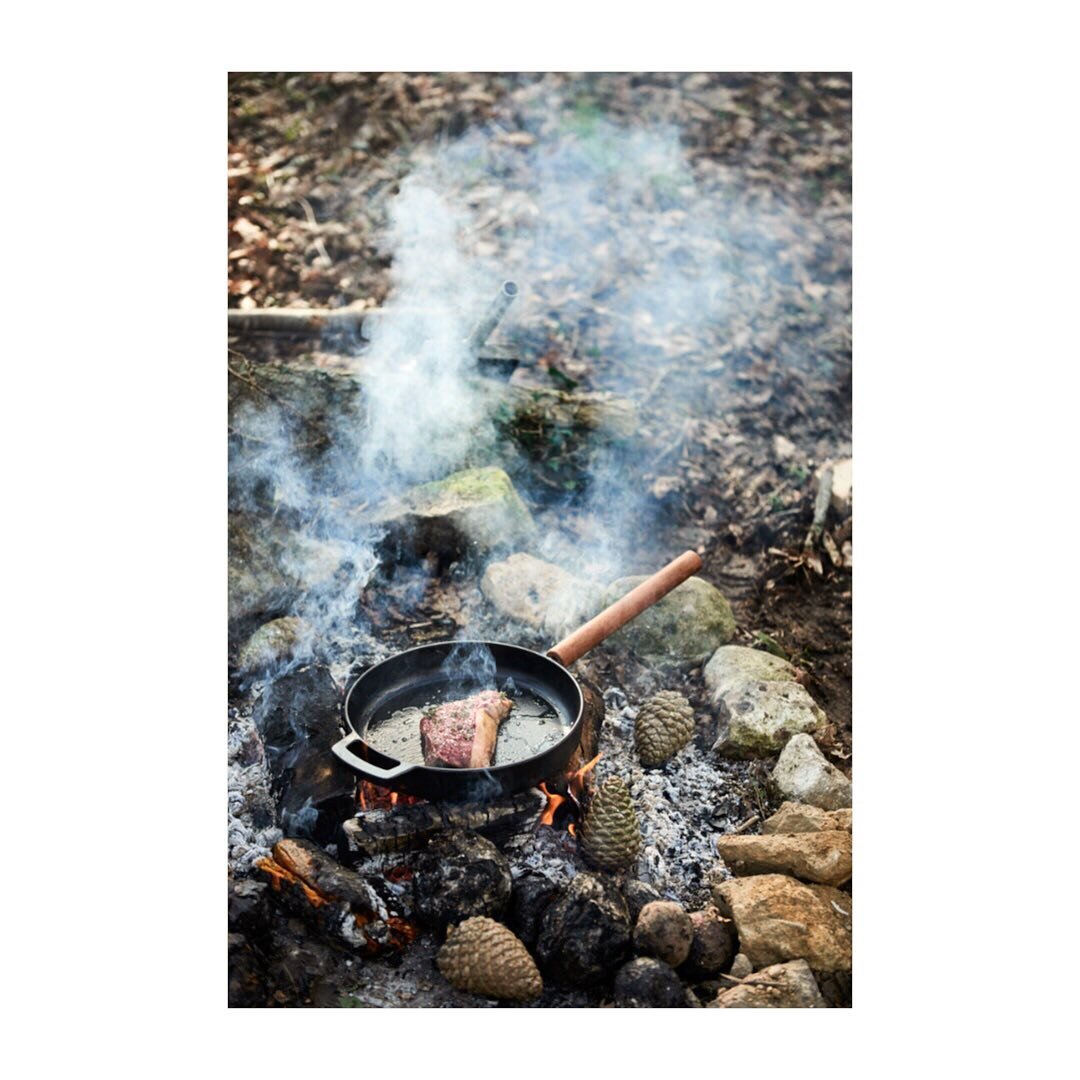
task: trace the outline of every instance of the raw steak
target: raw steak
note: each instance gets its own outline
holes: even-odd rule
[[[420,722],[422,748],[425,764],[429,766],[463,768],[483,768],[491,764],[499,727],[511,711],[512,703],[508,697],[495,691],[485,691],[465,699],[448,702],[435,707],[423,715]]]

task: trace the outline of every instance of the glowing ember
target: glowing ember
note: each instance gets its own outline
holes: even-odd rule
[[[267,857],[262,857],[254,865],[269,875],[272,887],[276,891],[280,891],[282,882],[299,886],[310,903],[317,908],[325,904],[328,900],[311,887],[292,871]]]
[[[424,801],[417,797],[400,793],[365,780],[360,782],[357,793],[357,801],[361,810],[379,810],[392,809],[400,805],[410,805]]]

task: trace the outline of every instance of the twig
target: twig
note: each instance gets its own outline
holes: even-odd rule
[[[803,545],[804,552],[811,552],[822,534],[831,499],[833,479],[833,468],[831,464],[822,471],[815,503],[812,523]]]
[[[720,978],[729,980],[737,984],[746,984],[750,986],[760,986],[773,987],[783,989],[787,988],[786,984],[757,979],[754,983],[749,983],[748,980],[756,977],[753,974],[744,978],[736,977],[729,974],[724,974],[720,973]]]
[[[308,223],[309,229],[317,232],[319,226],[312,207],[306,198],[300,197],[298,201],[303,209]],[[331,268],[333,264],[320,236],[316,235],[314,239],[314,244],[323,263],[324,268]]]
[[[732,835],[740,834],[746,831],[758,822],[760,819],[759,815],[754,814],[739,825],[733,830]]]

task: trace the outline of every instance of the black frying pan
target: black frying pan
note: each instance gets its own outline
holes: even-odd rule
[[[567,669],[577,659],[700,569],[701,559],[689,550],[548,651],[547,655],[517,646],[493,642],[441,642],[410,649],[371,667],[351,684],[343,704],[348,734],[332,748],[337,757],[366,780],[433,801],[485,800],[526,789],[563,771],[580,742],[583,705],[581,689]],[[494,686],[502,687],[511,678],[515,687],[550,707],[566,734],[534,754],[480,769],[434,767],[393,758],[368,743],[367,735],[399,710],[446,695],[453,698],[453,681],[444,666],[453,649],[474,645],[489,650],[495,662]]]

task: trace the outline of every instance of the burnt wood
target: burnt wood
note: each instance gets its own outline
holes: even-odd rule
[[[372,855],[423,847],[433,836],[446,829],[459,828],[478,832],[489,837],[507,836],[535,826],[546,805],[546,797],[535,788],[525,792],[484,803],[422,803],[398,806],[390,809],[366,811],[342,823],[336,839],[339,858],[349,867]]]

